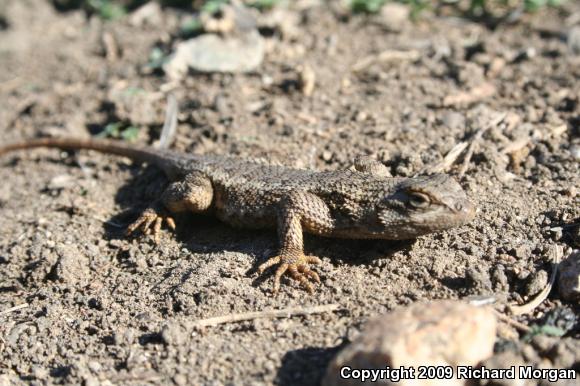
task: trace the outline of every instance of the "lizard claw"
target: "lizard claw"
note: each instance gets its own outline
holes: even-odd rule
[[[157,245],[160,241],[160,233],[161,227],[164,221],[171,230],[175,230],[176,226],[174,219],[168,215],[152,207],[149,207],[140,215],[138,219],[128,226],[126,233],[131,234],[140,229],[145,235],[151,235]]]
[[[297,253],[288,251],[283,251],[280,255],[272,257],[258,267],[259,274],[262,275],[265,270],[275,265],[278,265],[274,275],[274,282],[273,293],[278,294],[280,287],[280,280],[283,275],[287,274],[293,279],[299,282],[310,294],[314,294],[314,288],[310,280],[320,284],[320,279],[318,274],[310,268],[309,264],[318,264],[322,262],[317,256],[306,256],[301,252]]]

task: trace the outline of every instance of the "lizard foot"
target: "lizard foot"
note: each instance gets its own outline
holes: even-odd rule
[[[160,232],[163,221],[171,230],[175,230],[176,226],[174,219],[163,211],[155,209],[154,207],[150,207],[144,210],[138,219],[128,226],[127,230],[127,234],[131,234],[140,229],[144,234],[152,236],[155,243],[158,244],[160,240]]]
[[[273,290],[274,294],[278,293],[280,286],[280,278],[286,273],[293,279],[299,282],[310,294],[314,293],[314,288],[309,279],[317,283],[320,283],[320,279],[317,273],[311,270],[309,264],[318,264],[322,262],[317,256],[305,256],[302,252],[282,251],[280,254],[269,259],[258,267],[258,271],[260,275],[264,273],[265,270],[272,266],[277,265],[274,277],[274,286]]]

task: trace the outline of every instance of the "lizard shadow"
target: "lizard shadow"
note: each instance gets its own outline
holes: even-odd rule
[[[245,229],[235,228],[218,220],[214,216],[202,215],[180,214],[175,217],[177,224],[176,239],[193,253],[222,253],[228,251],[240,252],[255,257],[252,266],[245,274],[255,274],[258,266],[279,251],[276,229]],[[105,237],[109,239],[125,239],[125,227],[136,219],[143,209],[160,197],[169,180],[155,167],[149,166],[144,168],[125,165],[120,167],[129,169],[133,175],[118,190],[115,196],[115,202],[122,208],[121,212],[115,215],[105,223]],[[371,265],[398,252],[410,250],[415,240],[394,241],[386,240],[357,240],[328,238],[304,234],[305,254],[330,259],[333,264],[360,265]],[[258,286],[271,275],[261,275],[253,282]],[[134,237],[147,237],[138,234]]]
[[[306,385],[320,385],[329,363],[332,359],[342,348],[346,346],[346,341],[336,346],[328,348],[322,347],[311,347],[293,350],[288,351],[282,358],[281,365],[276,375],[275,383],[284,386],[297,385],[295,384]]]

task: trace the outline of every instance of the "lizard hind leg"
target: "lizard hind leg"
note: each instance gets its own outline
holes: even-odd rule
[[[172,215],[174,213],[186,212],[201,213],[209,209],[213,200],[213,189],[210,180],[203,173],[192,172],[181,181],[174,182],[169,185],[163,193],[160,199],[144,210],[138,219],[128,226],[127,231],[128,235],[140,229],[145,234],[151,234],[155,242],[159,244],[159,239],[161,227],[164,222],[172,230],[176,230],[176,225]]]

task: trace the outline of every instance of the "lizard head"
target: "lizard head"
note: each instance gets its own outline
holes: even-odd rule
[[[452,177],[441,174],[402,180],[396,187],[394,191],[390,190],[377,205],[377,214],[380,225],[389,235],[391,239],[410,239],[426,234],[444,230],[462,225],[472,220],[475,216],[475,205],[469,201],[465,192],[461,187]]]

